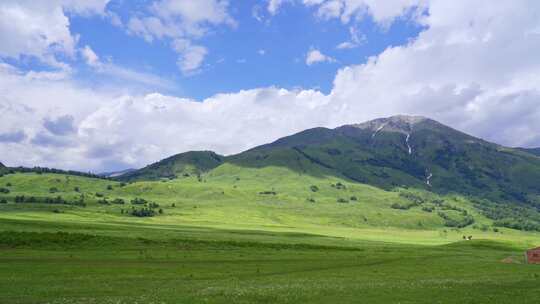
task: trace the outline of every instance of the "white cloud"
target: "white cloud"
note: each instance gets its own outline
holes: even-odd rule
[[[271,16],[272,15],[276,15],[278,12],[281,6],[287,2],[291,2],[291,0],[268,0],[268,2],[267,9]]]
[[[306,59],[305,61],[308,66],[310,66],[317,63],[330,62],[335,62],[335,59],[329,56],[325,55],[318,50],[311,48],[306,55]]]
[[[350,40],[341,43],[335,48],[339,49],[351,49],[356,48],[363,44],[367,41],[367,37],[363,34],[359,33],[359,32],[355,27],[351,26],[350,28],[349,26]]]
[[[90,66],[96,67],[97,66],[101,63],[100,62],[98,55],[87,45],[85,47],[81,49],[81,53],[86,63]]]
[[[1,161],[10,165],[40,165],[87,170],[99,170],[141,166],[178,152],[197,149],[210,149],[222,153],[234,153],[310,127],[321,126],[331,127],[394,114],[419,114],[429,116],[467,132],[507,145],[540,146],[540,57],[535,55],[540,51],[540,36],[536,32],[540,25],[540,4],[535,1],[499,2],[496,6],[490,1],[433,1],[429,2],[429,14],[415,19],[426,27],[420,35],[406,45],[390,47],[364,64],[346,67],[337,72],[331,93],[327,95],[311,90],[287,90],[276,88],[260,88],[216,95],[201,102],[157,94],[137,95],[129,94],[121,95],[116,91],[91,90],[75,85],[66,74],[22,73],[5,64],[0,64],[0,132],[5,140],[0,146]],[[67,115],[72,116],[73,131],[61,136],[52,134],[42,124],[47,117],[55,121]]]
[[[0,50],[0,57],[9,57],[17,59],[24,55],[36,57],[43,62],[55,67],[67,69],[66,65],[57,59],[58,53],[72,58],[75,54],[77,39],[69,30],[70,22],[65,12],[82,15],[103,14],[109,0],[94,0],[90,1],[74,0],[36,1],[23,0],[19,1],[11,0],[5,0],[0,3]]]
[[[217,25],[222,24],[226,24],[234,26],[236,23],[232,17],[227,13],[228,5],[228,1],[218,0],[200,0],[196,1],[174,0],[163,0],[155,2],[152,6],[152,11],[164,20],[171,21],[175,20],[184,25],[184,30],[190,31],[191,29],[195,33],[200,32],[202,27],[206,24],[212,24]]]
[[[304,5],[316,8],[318,16],[324,18],[339,18],[343,23],[347,23],[353,20],[359,20],[368,15],[372,17],[374,21],[384,26],[388,26],[398,17],[402,16],[407,13],[417,14],[427,8],[428,0],[402,0],[388,1],[366,0],[303,0]]]
[[[204,59],[208,52],[206,48],[201,46],[196,45],[192,45],[190,41],[185,39],[178,39],[173,42],[173,49],[181,55],[177,63],[179,67],[184,74],[188,74],[197,72],[202,64]]]
[[[116,81],[123,80],[133,84],[139,84],[154,88],[169,89],[173,89],[177,86],[171,81],[162,77],[149,73],[138,71],[120,66],[113,63],[112,60],[102,61],[96,53],[88,45],[80,50],[81,55],[88,66],[92,67],[95,72],[102,75],[107,75],[113,77]],[[193,69],[190,70],[188,65],[184,71],[193,71]],[[189,59],[181,63],[185,64],[190,61]],[[198,63],[192,62],[192,67]],[[202,61],[202,57],[201,59],[198,61]]]
[[[202,46],[193,44],[193,40],[200,38],[207,34],[211,27],[223,25],[234,27],[238,24],[228,13],[228,1],[220,0],[200,0],[196,1],[174,0],[161,0],[153,3],[148,9],[148,13],[144,16],[137,15],[130,18],[127,25],[127,29],[129,33],[143,37],[146,41],[151,42],[156,39],[170,39],[172,47],[179,55],[177,66],[186,76],[198,71],[208,53],[208,49]]]
[[[473,3],[465,1],[431,1],[429,5],[429,14],[417,20],[427,27],[417,39],[404,46],[389,48],[365,64],[347,67],[339,71],[335,79],[331,98],[336,107],[334,113],[346,121],[350,122],[399,113],[413,113],[427,115],[471,133],[508,145],[540,145],[540,105],[538,101],[540,86],[540,58],[534,56],[532,50],[540,50],[540,36],[527,35],[530,29],[537,28],[540,22],[536,16],[540,11],[540,5],[533,1],[516,1],[500,3],[494,7],[489,1],[477,1]],[[359,100],[354,104],[351,100]]]
[[[26,79],[24,74],[4,71],[0,73],[0,91],[10,88],[9,94],[0,96],[0,112],[4,113],[0,124],[0,130],[10,130],[10,134],[22,130],[28,136],[18,143],[3,143],[0,147],[2,162],[11,165],[39,165],[86,170],[102,170],[125,167],[137,167],[181,151],[196,149],[213,149],[221,153],[232,153],[273,140],[284,133],[296,132],[316,124],[324,124],[325,114],[321,113],[312,116],[298,117],[298,113],[311,111],[327,102],[327,97],[316,91],[292,91],[275,88],[263,88],[217,95],[200,102],[194,100],[153,94],[139,96],[127,95],[119,96],[110,91],[89,90],[79,87],[70,81],[32,80]],[[40,96],[48,96],[49,103],[42,102]],[[6,137],[12,141],[12,134]]]

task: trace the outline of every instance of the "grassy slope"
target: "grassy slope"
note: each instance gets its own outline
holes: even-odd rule
[[[0,178],[0,186],[11,182],[10,193],[4,196],[11,200],[17,195],[32,195],[39,197],[60,195],[65,198],[76,198],[81,195],[73,190],[77,186],[84,194],[87,207],[37,204],[14,204],[0,205],[0,219],[49,221],[72,223],[99,223],[105,225],[135,225],[164,226],[173,229],[180,226],[190,226],[308,233],[357,239],[378,240],[409,243],[442,244],[458,240],[465,234],[480,238],[507,240],[529,245],[540,243],[538,233],[527,233],[506,229],[483,231],[471,228],[453,229],[444,226],[442,218],[437,215],[437,209],[430,213],[415,207],[408,210],[397,210],[390,207],[393,203],[406,204],[406,200],[395,191],[386,191],[366,185],[354,183],[320,173],[319,177],[302,174],[280,167],[267,167],[260,169],[249,169],[225,164],[198,179],[194,176],[161,182],[137,182],[122,187],[120,183],[101,180],[52,174],[20,174],[8,175]],[[109,199],[122,198],[128,201],[133,198],[140,197],[157,202],[164,210],[164,215],[142,219],[120,214],[120,209],[129,209],[131,205],[102,205],[95,203],[99,199],[94,193],[100,193]],[[477,225],[492,225],[491,220],[485,218],[476,211],[467,200],[458,196],[443,197],[415,190],[405,190],[430,199],[441,198],[453,205],[465,209],[474,216]],[[459,213],[455,211],[445,211],[448,215],[459,218]],[[330,185],[339,183],[345,184],[345,189],[338,189]],[[60,192],[49,194],[50,187],[56,187]],[[311,184],[320,188],[316,193],[309,189]],[[61,209],[64,213],[52,213],[53,209]],[[259,194],[270,190],[277,194]],[[344,199],[348,203],[338,203],[339,198]],[[106,190],[110,184],[113,190]],[[353,196],[358,200],[351,200]]]
[[[139,182],[123,186],[116,182],[55,174],[12,174],[0,178],[0,186],[11,183],[9,200],[18,195],[78,197],[75,186],[85,194],[87,207],[34,204],[0,203],[0,272],[0,303],[7,303],[263,303],[327,303],[338,299],[342,303],[357,303],[359,298],[368,303],[474,303],[490,302],[511,303],[519,296],[523,303],[535,303],[540,293],[537,287],[540,268],[522,264],[522,249],[540,243],[539,234],[502,229],[502,233],[484,232],[470,228],[458,230],[443,227],[442,221],[436,214],[422,211],[418,206],[406,211],[389,208],[392,202],[405,203],[398,193],[349,182],[327,175],[322,168],[316,177],[277,167],[250,169],[225,164],[198,179],[194,176],[163,182]],[[166,210],[164,215],[143,219],[120,214],[120,205],[98,205],[94,193],[101,193],[112,199],[142,197],[159,203]],[[443,197],[448,201],[470,211],[479,223],[490,224],[489,220],[476,213],[469,202],[459,197]],[[447,244],[460,240],[463,234],[473,234],[475,241]],[[337,198],[358,197],[357,202],[337,203]],[[338,182],[343,183],[347,189],[330,187]],[[58,188],[59,193],[49,194],[50,187]],[[275,191],[277,195],[260,195],[265,191]],[[56,234],[58,230],[82,235]],[[309,185],[316,185],[320,191],[312,192]],[[52,209],[62,209],[64,213],[53,213]],[[500,263],[504,259],[515,263]]]
[[[197,175],[215,168],[223,162],[223,157],[211,151],[190,151],[172,156],[141,169],[123,174],[116,179],[126,181],[149,180],[158,180],[162,178],[175,178],[190,175]]]

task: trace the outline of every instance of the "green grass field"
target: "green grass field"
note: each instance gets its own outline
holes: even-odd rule
[[[540,265],[524,264],[523,250],[540,244],[540,235],[535,232],[525,232],[493,226],[493,222],[480,214],[466,198],[456,195],[441,196],[420,190],[400,189],[388,191],[327,176],[304,175],[281,168],[245,169],[226,164],[206,174],[171,180],[122,184],[117,182],[56,174],[12,174],[0,177],[0,186],[10,190],[0,196],[8,202],[0,205],[0,303],[330,303],[537,303],[540,295]],[[142,198],[157,203],[164,213],[142,218],[128,214],[133,198]],[[21,195],[42,199],[60,196],[69,202],[84,198],[85,207],[76,205],[14,202]],[[465,211],[475,222],[462,228],[448,227],[438,213],[442,212],[459,221]],[[405,209],[392,208],[393,204],[409,205],[411,196],[422,198],[423,204]],[[99,204],[100,199],[111,200],[122,198],[126,204]],[[472,241],[463,241],[463,235],[474,237]],[[436,205],[441,199],[447,205]]]

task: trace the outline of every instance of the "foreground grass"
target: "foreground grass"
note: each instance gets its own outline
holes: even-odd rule
[[[308,235],[304,237],[306,244],[288,245],[288,235],[277,236],[269,242],[264,235],[245,235],[242,241],[228,241],[220,237],[226,231],[214,231],[220,240],[186,239],[152,240],[137,238],[94,236],[81,234],[8,232],[0,233],[0,303],[326,303],[330,302],[351,303],[514,303],[536,303],[540,292],[539,286],[540,266],[522,264],[522,250],[501,243],[480,240],[441,246],[398,245],[389,243],[329,241],[335,245],[312,245]]]
[[[487,229],[445,227],[437,212],[425,212],[418,206],[403,211],[391,208],[392,203],[408,203],[397,193],[332,178],[300,175],[278,169],[242,170],[232,167],[221,167],[200,179],[192,177],[169,181],[143,182],[124,185],[115,182],[51,174],[12,174],[0,178],[0,186],[10,184],[9,193],[1,195],[9,202],[0,205],[0,303],[360,303],[536,303],[540,295],[540,266],[523,264],[523,250],[540,244],[540,234],[501,228],[495,231],[491,221],[484,217],[464,198],[455,196],[437,197],[465,210]],[[121,198],[128,202],[137,196],[159,203],[165,214],[149,218],[138,218],[120,212],[132,205],[102,205],[97,200]],[[85,195],[86,207],[37,203],[14,203],[15,195],[74,198]],[[473,235],[473,241],[462,241],[463,235]],[[450,216],[459,216],[458,212],[446,211]],[[346,203],[336,202],[339,198],[347,199]],[[260,194],[269,190],[276,194]],[[339,182],[346,187],[334,187]],[[420,193],[429,199],[429,193]]]

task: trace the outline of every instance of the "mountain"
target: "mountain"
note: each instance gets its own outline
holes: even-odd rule
[[[189,152],[181,153],[162,160],[141,169],[130,172],[128,172],[117,177],[118,180],[125,181],[156,180],[164,178],[176,178],[193,175],[197,175],[215,168],[223,163],[224,157],[213,152],[209,151],[191,151]]]
[[[346,125],[333,129],[315,127],[232,156],[223,157],[211,152],[188,152],[177,155],[121,177],[124,180],[138,180],[177,177],[183,174],[208,172],[224,163],[250,168],[285,167],[299,173],[317,176],[336,176],[388,190],[400,186],[426,189],[438,193],[456,193],[481,197],[496,201],[517,201],[540,205],[540,161],[538,157],[482,140],[451,128],[431,119],[415,116],[395,116],[387,118],[381,118],[359,124]]]
[[[8,168],[0,162],[0,175],[1,175],[5,174],[8,170]]]
[[[110,178],[114,178],[119,177],[125,174],[136,171],[138,169],[129,168],[131,169],[124,169],[126,170],[107,172],[99,173],[98,175],[102,177]]]
[[[517,148],[517,149],[522,151],[525,152],[535,155],[540,157],[540,147],[538,148]]]

